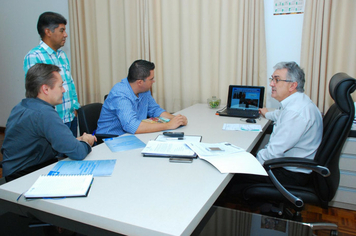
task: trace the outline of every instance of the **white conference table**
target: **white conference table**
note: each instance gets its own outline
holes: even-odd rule
[[[18,196],[28,190],[40,174],[47,174],[55,164],[46,167],[9,183],[0,186],[0,214],[9,211],[22,215],[32,215],[42,221],[89,235],[112,235],[116,234],[133,235],[190,235],[198,225],[233,176],[232,174],[222,174],[209,163],[196,158],[192,163],[172,163],[166,158],[150,158],[142,156],[139,149],[113,153],[104,143],[93,148],[92,152],[87,156],[86,160],[116,159],[116,164],[112,176],[108,177],[95,177],[93,184],[87,197],[81,198],[25,200],[23,196],[17,201]],[[177,130],[189,135],[202,135],[202,143],[229,142],[250,151],[263,134],[258,132],[227,131],[222,129],[223,123],[246,123],[239,118],[215,116],[216,109],[210,109],[207,104],[197,104],[178,112],[188,117],[188,125]],[[153,133],[136,135],[145,143],[163,132]],[[265,130],[269,124],[268,120],[262,118],[256,121]]]

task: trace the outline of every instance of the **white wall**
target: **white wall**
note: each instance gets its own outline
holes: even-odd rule
[[[40,38],[37,32],[37,21],[40,14],[46,11],[53,11],[62,14],[68,20],[68,0],[0,0],[0,56],[0,127],[5,127],[12,108],[25,97],[23,62],[24,57],[31,49],[39,44]],[[68,38],[65,45],[62,49],[66,52],[70,59],[70,43]],[[69,28],[67,22],[67,29]]]
[[[300,65],[301,42],[302,36],[302,32],[303,20],[304,14],[278,15],[273,15],[274,9],[274,0],[264,0],[265,14],[265,27],[266,33],[267,55],[267,74],[268,78],[274,73],[273,66],[282,61],[294,61]],[[271,89],[267,81],[266,107],[271,108],[271,107],[278,108],[279,106],[279,102],[271,97]]]
[[[46,11],[52,11],[60,13],[68,20],[68,0],[0,0],[0,39],[0,79],[1,83],[0,88],[0,127],[5,127],[7,120],[12,108],[25,97],[23,63],[23,59],[26,53],[38,44],[40,39],[36,27],[38,18],[40,14]],[[294,15],[273,16],[273,0],[264,0],[265,6],[266,39],[267,43],[267,70],[269,76],[273,73],[273,66],[280,61],[295,61],[299,64],[300,59],[301,37],[303,18],[304,14]],[[278,102],[270,97],[270,87],[267,85],[267,107],[279,107]],[[69,36],[63,49],[67,54],[70,60],[70,43]],[[67,30],[70,35],[70,25],[67,23]]]

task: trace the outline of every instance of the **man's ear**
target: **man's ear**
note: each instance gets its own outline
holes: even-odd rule
[[[298,84],[298,82],[293,82],[290,87],[290,91],[292,92],[293,91],[297,88]]]
[[[140,86],[145,82],[142,80],[136,80],[137,85]]]
[[[50,87],[48,85],[44,84],[40,87],[40,91],[39,92],[45,95],[49,95],[48,94]]]
[[[47,27],[44,31],[46,36],[49,37],[52,35],[52,31],[48,28]]]

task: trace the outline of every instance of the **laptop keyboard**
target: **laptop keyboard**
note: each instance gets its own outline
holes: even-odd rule
[[[259,116],[259,111],[257,110],[228,110],[227,113],[228,115],[235,116],[243,117],[248,118],[258,118]]]

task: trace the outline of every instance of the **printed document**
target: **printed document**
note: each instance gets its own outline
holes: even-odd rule
[[[186,144],[195,152],[196,152],[200,159],[202,159],[210,163],[222,173],[238,173],[260,175],[268,176],[265,170],[263,167],[253,155],[241,148],[226,142],[221,143],[192,143]]]
[[[223,126],[223,130],[227,130],[244,131],[249,131],[262,132],[262,130],[261,125],[251,124],[224,124]]]
[[[195,152],[190,149],[184,142],[174,142],[162,141],[164,142],[151,140],[147,144],[145,148],[143,149],[141,153],[146,156],[153,156],[172,157],[176,156],[189,157],[196,157],[196,156]]]
[[[110,160],[97,160],[67,161],[59,161],[52,169],[48,174],[49,175],[86,175],[91,174],[95,176],[110,176],[112,173],[116,162],[115,158]]]

